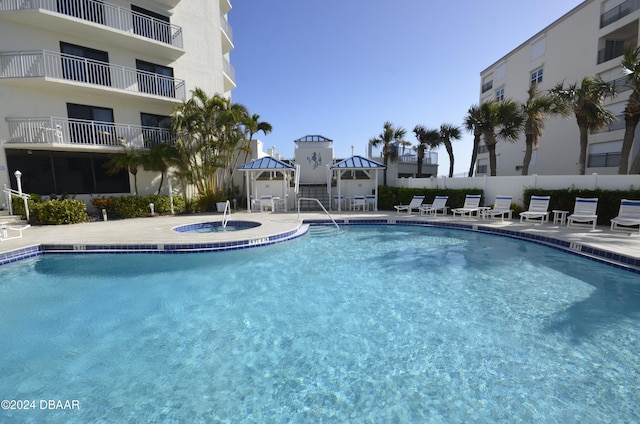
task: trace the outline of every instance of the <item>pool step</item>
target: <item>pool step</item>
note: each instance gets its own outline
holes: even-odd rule
[[[309,235],[317,237],[324,237],[333,236],[339,233],[339,229],[334,225],[313,225],[309,227]]]

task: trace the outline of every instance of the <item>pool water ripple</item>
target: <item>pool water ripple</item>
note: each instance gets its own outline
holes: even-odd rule
[[[476,233],[428,228],[354,226],[333,237],[306,237],[283,244],[241,251],[165,256],[130,255],[44,256],[6,267],[0,286],[0,386],[4,398],[80,399],[82,411],[0,411],[11,420],[27,417],[50,422],[180,421],[188,422],[588,422],[640,420],[638,400],[640,373],[636,352],[640,351],[640,276],[537,245]]]

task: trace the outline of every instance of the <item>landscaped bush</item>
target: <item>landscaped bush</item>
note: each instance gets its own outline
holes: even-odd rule
[[[418,195],[424,195],[425,199],[423,203],[429,204],[434,200],[435,196],[448,196],[447,206],[450,208],[463,207],[466,194],[479,194],[483,195],[483,189],[437,189],[415,188],[404,188],[385,186],[380,186],[378,190],[378,205],[380,210],[394,210],[394,206],[402,204],[406,205],[409,204],[413,196]]]
[[[73,199],[67,199],[59,200],[56,199],[43,202],[29,201],[30,221],[35,224],[50,225],[73,224],[75,223],[86,222],[88,218],[86,204],[81,201]]]
[[[528,209],[529,202],[532,195],[543,196],[551,196],[549,211],[556,209],[573,212],[576,197],[593,198],[599,198],[598,203],[597,212],[599,225],[609,225],[611,219],[617,216],[619,209],[621,199],[640,199],[640,189],[620,190],[605,190],[599,189],[595,190],[577,189],[572,188],[561,190],[548,190],[528,188],[523,191],[525,206],[524,210]]]
[[[154,213],[165,214],[171,213],[170,199],[169,196],[147,195],[149,196],[134,196],[116,197],[112,198],[110,212],[113,217],[124,219],[128,218],[145,217],[150,216],[150,209],[149,204],[154,203]],[[184,200],[178,196],[173,197],[174,207],[174,212],[177,214],[184,212],[185,208]]]

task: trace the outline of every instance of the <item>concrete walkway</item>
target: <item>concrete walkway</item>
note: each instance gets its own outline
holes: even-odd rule
[[[35,226],[23,231],[23,238],[0,241],[0,254],[28,247],[46,244],[87,245],[91,244],[114,245],[209,243],[257,239],[293,231],[300,227],[303,220],[327,220],[325,213],[305,212],[300,214],[288,212],[265,213],[232,212],[231,221],[251,221],[260,222],[260,226],[235,232],[215,233],[181,233],[171,230],[176,226],[212,221],[221,221],[222,214],[203,214],[155,217],[121,220],[91,222],[71,225],[49,226]],[[610,231],[609,227],[599,226],[593,231],[589,228],[570,228],[549,223],[543,225],[527,224],[520,224],[519,220],[495,220],[455,219],[450,216],[429,217],[403,213],[398,214],[394,212],[366,212],[362,213],[330,212],[336,221],[372,220],[411,221],[430,222],[434,224],[457,223],[469,226],[475,225],[537,235],[578,244],[640,260],[640,237],[637,232],[633,234]]]

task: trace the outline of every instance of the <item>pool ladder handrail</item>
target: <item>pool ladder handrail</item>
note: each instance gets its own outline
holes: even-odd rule
[[[336,226],[337,230],[341,230],[338,224],[337,223],[319,200],[315,198],[298,198],[298,219],[300,219],[300,205],[301,201],[314,201],[319,204],[322,209],[325,213],[330,219],[335,226]]]
[[[225,208],[223,212],[222,225],[223,228],[226,228],[228,222],[231,216],[230,202],[231,201],[227,200],[225,206]]]

